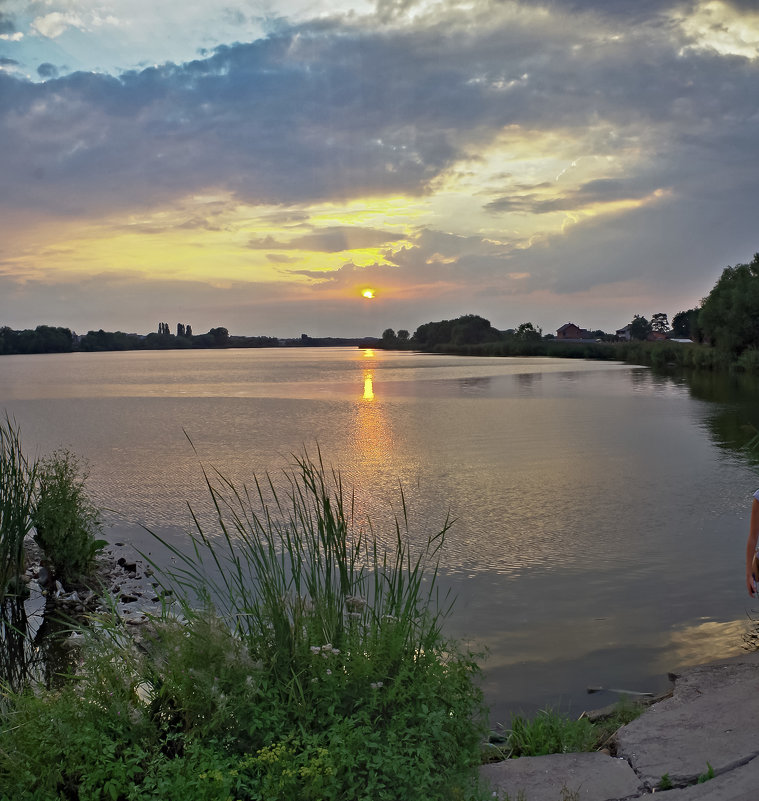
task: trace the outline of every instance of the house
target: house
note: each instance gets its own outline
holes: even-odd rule
[[[616,335],[620,340],[627,341],[631,341],[631,324],[629,324],[624,327],[616,331]]]
[[[556,335],[557,339],[572,340],[586,339],[590,338],[590,333],[585,329],[581,328],[574,323],[568,322],[559,328]]]

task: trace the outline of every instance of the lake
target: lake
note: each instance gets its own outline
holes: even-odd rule
[[[282,349],[3,356],[0,360],[0,408],[17,419],[27,453],[40,455],[65,446],[89,462],[91,494],[105,509],[111,535],[144,544],[143,524],[178,542],[189,523],[188,501],[209,526],[212,520],[202,479],[201,462],[242,484],[268,471],[277,478],[305,448],[341,470],[345,485],[355,487],[357,510],[389,537],[403,490],[409,511],[412,541],[422,541],[451,515],[455,520],[442,555],[442,581],[458,598],[446,632],[488,650],[483,683],[493,722],[548,706],[573,714],[615,700],[613,693],[586,694],[588,686],[659,692],[668,686],[666,672],[740,651],[753,612],[744,588],[743,561],[752,492],[759,486],[755,460],[741,448],[759,425],[754,390],[725,377],[705,376],[690,381],[623,364],[537,358],[474,358],[350,349]]]

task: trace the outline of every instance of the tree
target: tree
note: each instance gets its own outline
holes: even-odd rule
[[[697,307],[689,310],[679,312],[673,317],[672,326],[672,332],[675,337],[682,338],[689,338],[695,341],[700,341],[699,320],[699,314],[700,310]]]
[[[530,321],[520,324],[516,331],[515,336],[518,339],[524,341],[537,341],[541,339],[542,335],[542,329],[533,325]]]
[[[217,327],[209,330],[208,333],[213,343],[213,347],[226,347],[229,342],[229,333],[227,329],[223,327]]]
[[[397,338],[399,342],[405,343],[410,339],[410,334],[408,330],[404,329],[400,329],[397,333]]]
[[[381,347],[391,348],[395,346],[397,342],[395,331],[391,328],[386,328],[383,332],[381,339]]]
[[[652,329],[652,324],[646,318],[636,314],[630,324],[630,333],[631,339],[640,340],[646,340]]]
[[[414,339],[418,346],[426,350],[433,350],[438,345],[468,345],[499,340],[502,336],[497,329],[493,328],[488,320],[476,315],[468,314],[452,320],[444,320],[436,322],[429,322],[418,327],[414,335]]]
[[[652,315],[651,322],[651,327],[654,332],[665,334],[669,331],[669,323],[667,313],[660,312]]]
[[[453,321],[452,332],[452,344],[461,345],[478,344],[499,339],[500,335],[498,331],[492,327],[490,321],[477,315],[469,315],[460,317]]]
[[[759,252],[750,263],[726,267],[711,292],[703,301],[698,317],[698,322],[704,337],[718,348],[737,355],[749,347],[759,347]]]

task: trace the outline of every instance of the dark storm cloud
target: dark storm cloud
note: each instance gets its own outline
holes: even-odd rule
[[[5,57],[0,56],[0,67],[5,66],[18,66],[19,62],[11,58]]]

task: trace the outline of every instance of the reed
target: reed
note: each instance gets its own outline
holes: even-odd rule
[[[19,430],[14,421],[6,414],[4,421],[0,421],[0,603],[4,603],[7,597],[16,596],[22,591],[21,578],[25,565],[24,539],[32,527],[31,517],[33,507],[37,467],[36,462],[31,462],[23,455]]]
[[[345,493],[340,472],[325,468],[320,453],[317,460],[296,456],[294,469],[285,473],[285,491],[279,490],[269,475],[262,483],[256,478],[253,489],[239,488],[217,471],[203,472],[219,531],[213,536],[208,534],[191,508],[195,529],[191,534],[191,554],[161,540],[174,556],[176,566],[169,571],[154,563],[165,584],[181,599],[185,616],[192,619],[201,607],[212,608],[247,645],[251,657],[262,662],[287,690],[287,702],[300,702],[310,693],[305,681],[312,679],[313,654],[343,653],[352,663],[349,670],[343,665],[343,673],[366,682],[385,682],[402,661],[419,662],[439,649],[442,623],[454,603],[447,593],[441,597],[436,584],[441,549],[450,526],[450,520],[424,539],[417,555],[411,553],[405,499],[401,490],[402,517],[394,521],[393,549],[383,548],[369,521],[362,527],[355,521],[354,495]]]

